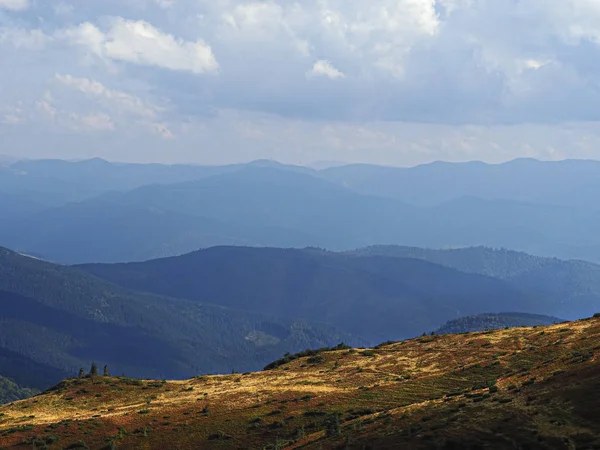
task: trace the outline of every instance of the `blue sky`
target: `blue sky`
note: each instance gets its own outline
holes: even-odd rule
[[[600,158],[600,88],[600,2],[595,0],[309,0],[297,1],[167,0],[0,0],[0,154],[34,157],[84,158],[98,156],[113,160],[220,163],[266,158],[301,164],[322,160],[410,165],[437,160],[460,161],[475,159],[498,162],[521,156],[544,159]]]

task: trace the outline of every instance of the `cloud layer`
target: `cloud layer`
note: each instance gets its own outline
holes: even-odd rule
[[[49,142],[57,142],[70,157],[77,157],[80,138],[98,139],[93,151],[108,156],[101,143],[109,140],[122,149],[116,159],[217,161],[273,157],[284,160],[342,159],[397,163],[410,163],[441,159],[501,159],[524,155],[551,158],[575,156],[600,157],[594,153],[599,118],[600,2],[585,0],[499,2],[492,0],[309,0],[298,2],[278,0],[105,0],[101,2],[0,0],[0,58],[11,66],[0,73],[0,134],[13,148],[0,148],[0,153],[45,154],[30,137],[32,130]],[[541,138],[538,131],[544,129],[557,130]],[[288,138],[298,141],[298,149],[286,144]],[[585,139],[572,130],[585,130]],[[141,148],[130,149],[137,139]],[[199,141],[212,149],[195,145]]]

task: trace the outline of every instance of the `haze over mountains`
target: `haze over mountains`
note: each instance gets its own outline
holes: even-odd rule
[[[123,262],[175,255],[217,245],[237,245],[291,247],[318,246],[333,250],[348,250],[372,245],[391,244],[438,248],[449,248],[481,245],[516,249],[539,255],[600,262],[600,212],[596,200],[600,194],[600,162],[582,160],[547,162],[524,159],[498,165],[479,163],[450,164],[436,163],[410,168],[397,168],[360,165],[344,166],[318,170],[263,161],[237,165],[208,167],[118,164],[96,159],[76,163],[60,161],[23,161],[0,169],[0,204],[3,215],[0,227],[0,243],[13,249],[62,263]]]
[[[253,370],[288,352],[344,343],[363,345],[416,336],[468,315],[477,317],[456,322],[454,329],[520,323],[528,312],[525,324],[588,317],[600,310],[600,267],[591,261],[600,260],[596,215],[600,216],[591,194],[598,189],[598,164],[590,161],[540,162],[525,160],[494,166],[482,164],[435,164],[408,169],[363,166],[349,166],[317,170],[265,161],[218,167],[118,164],[96,159],[77,163],[58,161],[23,161],[0,168],[0,245],[10,248],[0,250],[0,377],[6,377],[4,398],[13,398],[29,388],[42,389],[96,360],[134,376],[183,378],[203,373]],[[495,250],[481,245],[525,249],[535,254],[569,257],[589,256],[590,262],[538,256],[510,250]],[[526,183],[528,169],[537,173],[541,182]],[[488,314],[509,312],[518,314],[499,319]],[[563,190],[553,188],[552,179],[565,185]],[[432,248],[473,246],[477,247],[436,250]]]

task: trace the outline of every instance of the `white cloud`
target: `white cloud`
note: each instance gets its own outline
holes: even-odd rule
[[[6,9],[14,11],[18,11],[26,9],[29,7],[29,0],[0,0],[0,9]]]
[[[374,146],[386,150],[394,162],[432,158],[517,156],[518,152],[543,156],[569,154],[584,154],[577,134],[550,133],[543,123],[569,128],[574,123],[594,124],[600,120],[598,78],[600,74],[600,3],[596,0],[521,0],[509,3],[492,0],[311,0],[293,2],[282,0],[107,0],[83,3],[77,0],[0,0],[0,61],[10,61],[11,70],[0,71],[0,128],[31,130],[44,127],[42,117],[58,129],[101,130],[114,136],[159,136],[197,148],[185,130],[202,135],[227,155],[234,155],[241,142],[229,134],[250,137],[256,148],[286,148],[289,153],[325,152],[319,159],[344,159],[342,151],[360,161],[360,152],[382,163],[385,153],[367,152]],[[520,126],[518,136],[508,128],[493,128],[521,138],[501,139],[493,133],[479,133],[474,141],[465,124],[491,127]],[[294,133],[273,137],[276,128],[253,122],[246,116],[265,115]],[[225,111],[238,113],[243,126],[220,117]],[[409,139],[382,126],[383,121],[414,137]],[[419,132],[430,135],[439,131],[443,139],[420,139]],[[285,139],[297,139],[298,150],[287,148]],[[216,122],[220,137],[206,134]],[[318,128],[297,125],[318,122]],[[588,141],[598,143],[595,130]],[[549,139],[538,136],[542,128]],[[432,124],[426,131],[419,123]]]
[[[38,29],[28,29],[13,27],[0,27],[0,44],[8,44],[16,49],[33,50],[41,50],[45,48],[48,43],[52,38],[40,30]]]
[[[54,79],[59,86],[63,86],[82,95],[86,102],[81,103],[75,98],[55,90],[55,94],[62,94],[61,100],[65,107],[85,111],[101,109],[101,112],[88,112],[84,114],[77,114],[82,124],[87,126],[82,129],[111,131],[119,127],[123,128],[140,126],[145,129],[164,138],[172,138],[173,134],[167,125],[161,121],[163,114],[167,112],[165,108],[157,106],[134,95],[118,90],[109,88],[98,81],[86,78],[74,77],[70,75],[56,74]]]
[[[210,46],[200,39],[195,42],[187,42],[165,33],[144,21],[129,21],[119,18],[114,21],[106,34],[104,45],[105,54],[110,58],[142,65],[155,66],[177,71],[188,71],[196,74],[213,73],[217,71],[219,66]]]
[[[331,79],[337,79],[345,77],[344,73],[335,68],[329,61],[325,60],[320,60],[315,62],[309,75],[314,76],[324,76]]]
[[[156,118],[160,109],[155,106],[143,101],[138,97],[116,90],[109,89],[100,82],[85,78],[78,78],[68,75],[56,74],[55,79],[60,83],[86,95],[108,103],[115,106],[121,110],[127,112],[132,113],[141,117],[152,119]]]
[[[194,42],[184,41],[164,32],[145,21],[129,21],[122,18],[114,18],[104,32],[92,23],[86,22],[78,26],[61,31],[57,35],[76,45],[82,46],[86,50],[98,57],[112,60],[121,61],[146,66],[152,66],[177,71],[184,71],[196,74],[214,73],[218,70],[219,66],[210,46],[200,39]]]

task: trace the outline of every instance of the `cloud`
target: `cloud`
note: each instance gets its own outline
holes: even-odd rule
[[[108,57],[115,59],[142,65],[155,66],[178,71],[187,71],[197,74],[216,72],[219,66],[211,49],[202,39],[195,42],[187,42],[162,32],[145,21],[129,21],[121,19],[116,19],[108,30],[105,40],[104,51]]]
[[[219,67],[211,48],[202,40],[191,42],[176,38],[172,35],[163,32],[159,29],[144,21],[132,21],[121,18],[114,18],[105,32],[88,22],[67,30],[61,35],[73,43],[82,46],[98,57],[145,66],[152,66],[175,71],[190,72],[196,74],[215,73]]]
[[[310,70],[310,75],[315,76],[324,76],[331,79],[337,79],[345,77],[344,73],[335,68],[329,61],[323,60],[318,60],[313,66],[311,72]]]
[[[357,151],[380,162],[384,157],[369,148],[386,149],[392,162],[398,154],[408,161],[469,155],[477,157],[476,141],[484,157],[516,155],[517,149],[525,154],[564,155],[558,143],[575,155],[588,154],[580,150],[596,140],[592,125],[600,121],[598,78],[600,74],[600,3],[590,0],[523,0],[508,3],[489,0],[305,0],[296,3],[282,0],[105,0],[83,4],[78,0],[0,0],[0,60],[10,62],[11,70],[0,71],[0,130],[48,130],[66,128],[114,136],[157,136],[196,148],[195,136],[221,149],[219,137],[206,138],[207,129],[220,134],[225,154],[234,155],[242,142],[229,135],[234,131],[267,148],[285,147],[287,138],[298,140],[298,151],[332,153],[315,159],[344,159],[343,151],[360,160]],[[471,140],[470,127],[487,127],[508,132],[519,127],[521,139],[501,140],[493,133],[483,133],[494,145],[482,139]],[[539,138],[539,129],[573,129],[574,124],[584,124],[590,140],[582,143],[575,133],[548,133],[553,142]],[[254,117],[268,117],[267,122],[294,131],[284,136]],[[437,140],[419,139],[418,132],[446,136]],[[409,139],[389,130],[396,129],[416,137]]]
[[[0,0],[0,9],[5,9],[14,11],[18,11],[26,9],[29,7],[29,0]]]
[[[52,99],[60,94],[59,102],[67,109],[82,111],[84,112],[76,115],[81,118],[80,122],[86,126],[79,128],[83,131],[89,130],[102,131],[112,131],[118,128],[124,129],[138,127],[151,132],[164,138],[170,138],[174,137],[173,133],[163,121],[169,109],[156,105],[150,101],[144,100],[137,96],[115,89],[110,89],[98,81],[87,78],[75,77],[71,75],[56,74],[54,80],[58,87],[62,86],[70,90],[66,92],[55,89],[47,92],[53,92]],[[83,96],[83,102],[69,94],[71,90]]]
[[[141,117],[152,119],[156,118],[160,109],[158,107],[143,101],[138,97],[116,90],[109,89],[100,82],[85,78],[78,78],[68,75],[56,74],[55,79],[58,82],[90,97],[115,106],[123,111],[135,114]]]

